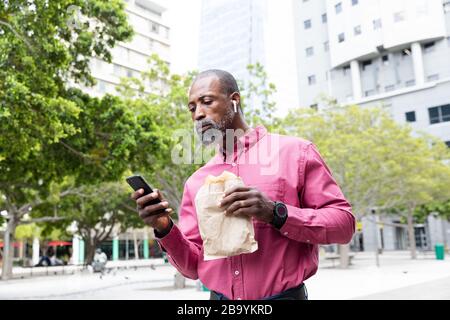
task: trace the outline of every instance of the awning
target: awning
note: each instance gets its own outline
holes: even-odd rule
[[[72,242],[62,241],[51,241],[46,245],[51,246],[71,246],[72,244]]]
[[[21,244],[18,242],[14,242],[12,243],[13,247],[20,247]],[[1,243],[0,244],[0,248],[3,248],[4,244],[3,242]]]

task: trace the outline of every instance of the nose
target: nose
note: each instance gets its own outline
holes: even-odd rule
[[[201,106],[197,106],[195,110],[194,116],[194,120],[197,121],[204,120],[202,119],[206,118],[206,115],[203,108]]]

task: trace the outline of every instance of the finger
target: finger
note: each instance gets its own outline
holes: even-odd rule
[[[143,196],[142,196],[136,200],[137,205],[142,208],[146,203],[155,199],[159,198],[159,196],[157,192],[153,192],[153,193]]]
[[[142,219],[143,219],[149,216],[154,215],[158,213],[158,211],[163,211],[168,208],[169,204],[165,201],[154,205],[147,206],[139,211],[139,214]]]
[[[140,189],[136,191],[131,195],[131,198],[134,200],[136,200],[143,195],[144,191],[144,189]]]
[[[165,201],[166,200],[163,195],[161,191],[158,189],[154,189],[154,192],[157,193],[158,197],[161,201]]]
[[[219,207],[226,207],[237,201],[242,200],[246,200],[252,197],[253,197],[253,193],[250,191],[246,191],[242,192],[235,192],[229,195],[224,197],[219,203]]]
[[[236,186],[227,190],[224,195],[226,197],[233,193],[238,192],[246,192],[251,190],[251,188],[250,187],[242,186]]]
[[[225,214],[227,215],[231,215],[235,213],[238,210],[242,208],[247,208],[252,206],[257,203],[255,202],[258,200],[254,199],[250,199],[246,200],[243,200],[237,201],[233,203],[226,209]]]
[[[240,208],[234,211],[232,215],[236,217],[243,216],[249,217],[253,216],[253,211],[254,211],[252,207],[250,206],[251,207]]]

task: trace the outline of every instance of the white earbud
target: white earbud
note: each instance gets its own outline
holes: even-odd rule
[[[234,110],[235,113],[239,112],[237,110],[237,102],[233,100]]]

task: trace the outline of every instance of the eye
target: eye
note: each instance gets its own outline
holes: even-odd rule
[[[205,100],[202,102],[206,105],[211,105],[213,101],[211,100]]]
[[[189,105],[188,108],[191,113],[195,112],[195,106],[193,105]]]

